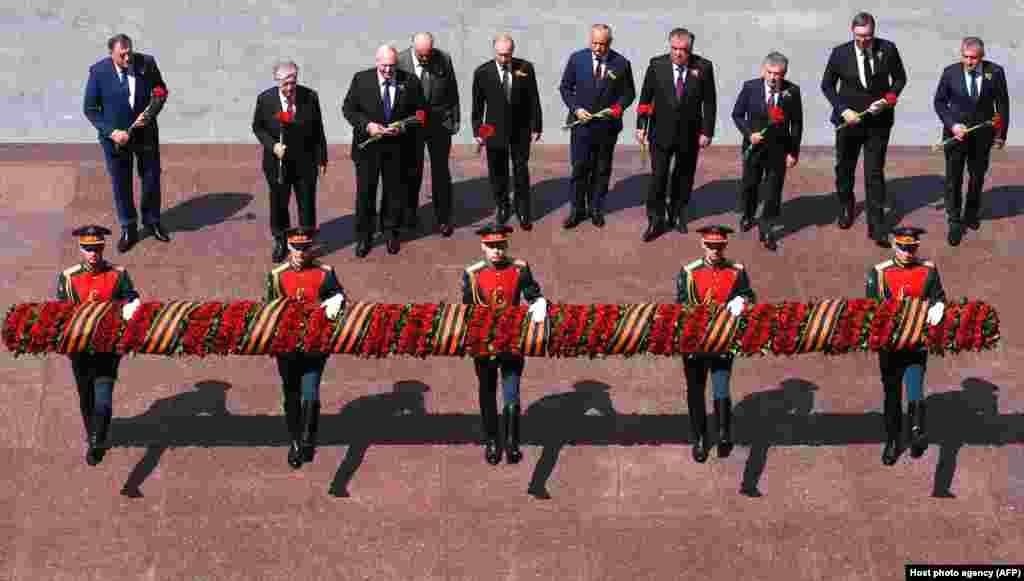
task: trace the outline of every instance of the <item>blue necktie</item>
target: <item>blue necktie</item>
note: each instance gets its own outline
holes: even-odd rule
[[[976,83],[978,74],[977,69],[970,71],[969,75],[970,79],[968,90],[968,95],[973,99],[971,100],[977,101],[979,96]]]
[[[390,121],[392,112],[392,107],[390,89],[390,80],[385,80],[384,85],[384,94],[383,96],[385,121]]]

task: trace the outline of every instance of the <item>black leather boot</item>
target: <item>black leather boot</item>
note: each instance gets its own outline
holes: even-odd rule
[[[306,463],[312,462],[315,456],[315,452],[317,441],[317,434],[321,405],[320,401],[304,401],[302,404],[303,426],[301,439],[302,461]]]
[[[718,458],[727,458],[730,454],[734,446],[731,436],[731,398],[725,398],[723,399],[715,399],[714,404],[715,412],[718,423],[719,438],[718,441]]]
[[[504,409],[505,435],[507,463],[512,464],[517,464],[522,458],[522,454],[519,447],[520,441],[520,424],[521,408],[519,404],[506,405]]]
[[[885,405],[885,422],[887,438],[882,455],[882,461],[884,465],[889,466],[894,465],[898,459],[902,451],[900,447],[901,426],[902,424],[901,401],[896,398],[886,398]]]
[[[915,458],[920,458],[926,450],[928,445],[925,422],[925,405],[924,401],[908,402],[908,422],[910,426],[910,434],[911,456]]]
[[[502,446],[499,441],[499,435],[498,416],[496,406],[493,400],[489,402],[482,398],[480,402],[481,414],[482,421],[485,434],[485,459],[488,464],[495,465],[500,463],[502,455]]]
[[[291,397],[285,396],[284,408],[290,440],[289,449],[287,459],[289,466],[294,469],[300,468],[302,464],[302,456],[300,444],[302,425],[301,409],[297,397]]]
[[[702,401],[699,406],[691,405],[690,410],[691,428],[695,438],[692,449],[692,456],[695,461],[699,463],[705,463],[708,457],[708,446],[707,421],[706,414]]]
[[[93,430],[89,437],[89,447],[86,456],[86,461],[88,465],[95,466],[103,461],[107,448],[107,435],[111,418],[110,416],[97,414],[93,416],[92,421]]]

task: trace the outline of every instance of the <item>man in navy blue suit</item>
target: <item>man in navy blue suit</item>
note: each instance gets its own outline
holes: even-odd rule
[[[572,129],[572,185],[574,198],[570,215],[563,225],[567,229],[576,227],[589,216],[595,226],[601,227],[605,225],[603,207],[610,179],[615,144],[623,127],[621,116],[636,98],[636,91],[630,62],[620,54],[611,50],[612,34],[610,27],[604,24],[594,24],[591,29],[590,48],[577,51],[569,58],[560,85],[561,96],[569,111],[567,123],[582,122]],[[596,113],[615,106],[619,115],[608,118],[593,118]]]
[[[104,151],[107,167],[112,180],[116,211],[122,230],[118,246],[119,252],[126,252],[140,239],[133,193],[132,162],[136,161],[142,184],[141,209],[143,226],[148,234],[163,242],[169,242],[170,238],[159,222],[161,209],[159,135],[156,117],[163,104],[163,99],[153,99],[153,90],[159,87],[166,92],[166,86],[153,56],[133,52],[131,38],[119,33],[108,40],[110,55],[91,66],[84,99],[84,114],[97,129],[99,142]],[[147,112],[152,98],[154,105]]]
[[[1005,144],[1009,119],[1009,97],[1004,69],[1000,65],[984,60],[984,43],[979,37],[967,37],[961,43],[961,62],[950,65],[943,71],[934,99],[934,108],[943,125],[943,139],[956,138],[955,142],[945,148],[946,167],[945,178],[945,206],[949,225],[948,244],[956,246],[962,241],[963,226],[976,230],[980,227],[978,215],[981,191],[990,161],[990,151],[993,146],[1001,149]],[[967,134],[967,129],[991,121],[996,113],[1000,116],[999,128],[989,124]],[[963,203],[962,189],[965,164],[969,175],[966,203]]]
[[[745,232],[752,229],[759,200],[758,191],[763,179],[767,182],[768,189],[758,227],[760,242],[772,252],[777,248],[772,228],[780,213],[782,192],[787,168],[793,168],[798,162],[800,145],[802,137],[802,102],[799,87],[784,79],[788,69],[788,58],[777,52],[772,52],[763,60],[762,76],[745,82],[737,99],[732,114],[736,126],[743,135],[743,152],[750,152],[744,155],[740,202],[741,210],[740,229]]]

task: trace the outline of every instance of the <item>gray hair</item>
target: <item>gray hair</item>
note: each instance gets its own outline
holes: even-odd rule
[[[873,32],[876,26],[875,18],[870,13],[864,12],[860,12],[853,17],[851,25],[852,28],[859,27],[870,26]]]
[[[971,48],[978,49],[983,53],[985,50],[984,42],[981,38],[973,36],[964,38],[961,45],[961,49]]]
[[[675,38],[681,38],[685,36],[689,41],[691,51],[695,42],[695,35],[687,29],[682,27],[678,27],[669,32],[669,38],[670,41]]]
[[[763,61],[763,65],[782,66],[787,70],[789,61],[787,57],[781,53],[776,51],[773,51],[766,56]]]
[[[610,26],[606,24],[594,24],[592,27],[592,31],[599,31],[607,33],[609,42],[612,40],[612,31]]]
[[[418,32],[412,36],[412,41],[415,45],[417,38],[424,37],[428,39],[433,46],[434,42],[434,36],[429,32]]]
[[[509,41],[514,51],[515,43],[513,37],[508,33],[501,33],[494,37],[493,45],[496,46],[497,42],[502,41]]]
[[[294,61],[288,60],[282,60],[275,63],[273,66],[272,72],[275,79],[277,79],[280,72],[285,71],[294,71],[294,74],[297,76],[299,72],[299,67]]]

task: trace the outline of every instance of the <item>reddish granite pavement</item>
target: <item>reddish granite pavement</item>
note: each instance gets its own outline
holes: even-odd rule
[[[893,148],[889,158],[888,185],[896,212],[929,229],[923,252],[939,264],[948,294],[986,299],[998,307],[1006,340],[997,352],[931,360],[928,373],[933,444],[924,458],[884,468],[879,461],[882,432],[877,361],[867,355],[739,360],[732,380],[739,445],[729,459],[693,464],[679,362],[647,359],[529,360],[523,384],[525,459],[519,466],[488,467],[476,442],[480,424],[470,361],[448,359],[367,361],[335,356],[325,373],[323,444],[315,462],[296,472],[288,468],[275,367],[269,358],[186,360],[146,357],[125,360],[115,395],[114,448],[100,467],[84,466],[82,432],[69,365],[63,357],[0,359],[0,580],[53,579],[501,579],[618,580],[711,579],[819,580],[902,579],[905,562],[1016,562],[1024,552],[1024,390],[1017,379],[1023,347],[1014,333],[1024,322],[1014,269],[1024,255],[1022,150],[995,153],[981,229],[955,249],[946,246],[941,203],[942,157],[920,148]],[[128,266],[144,297],[208,299],[258,296],[269,263],[268,204],[255,146],[164,146],[164,220],[175,239],[169,246],[149,239],[115,262]],[[514,235],[513,253],[530,260],[549,300],[579,302],[671,301],[673,275],[684,261],[699,254],[695,235],[667,234],[651,244],[641,243],[647,176],[637,150],[619,150],[606,228],[560,229],[568,208],[565,148],[540,147],[531,165],[539,216],[534,231]],[[114,222],[108,179],[96,145],[0,145],[0,262],[5,268],[0,297],[2,305],[51,296],[57,271],[77,259],[69,230],[84,222]],[[460,270],[480,254],[472,226],[489,219],[491,203],[482,162],[464,148],[454,155],[458,229],[451,240],[430,233],[429,194],[424,194],[423,229],[392,257],[380,245],[363,261],[352,255],[353,169],[339,147],[320,193],[319,213],[334,265],[352,298],[391,302],[457,300]],[[849,232],[835,228],[831,148],[809,148],[787,184],[783,215],[789,233],[774,256],[759,247],[750,232],[733,242],[729,254],[746,264],[762,301],[854,296],[862,292],[865,270],[885,256],[866,239],[862,214]],[[739,166],[736,148],[720,147],[702,157],[693,201],[695,226],[715,220],[733,224]],[[739,494],[744,485],[761,496]]]

